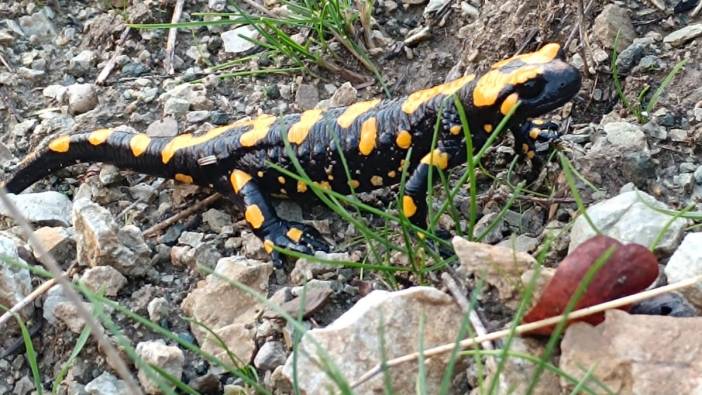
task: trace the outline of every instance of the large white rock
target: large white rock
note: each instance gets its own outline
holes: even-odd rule
[[[604,393],[594,380],[598,380],[609,388],[613,393],[625,395],[688,394],[702,394],[702,340],[700,333],[702,326],[702,317],[674,317],[647,315],[631,315],[619,310],[609,310],[603,323],[595,327],[580,321],[569,326],[561,344],[560,368],[576,378],[582,378],[589,369],[593,369],[589,386],[597,393]],[[562,381],[562,385],[570,387],[565,393],[569,393],[573,386]]]
[[[607,200],[602,201],[588,208],[587,213],[594,224],[603,234],[614,238],[623,243],[636,243],[645,246],[650,246],[671,220],[672,216],[665,213],[660,210],[671,210],[668,206],[658,201],[644,192],[635,190],[623,193]],[[672,221],[657,246],[656,251],[665,252],[671,252],[677,245],[688,222],[685,218],[679,218]],[[570,234],[569,252],[573,251],[578,245],[597,234],[582,214],[576,220]]]
[[[414,352],[419,349],[420,331],[420,320],[424,317],[424,349],[455,341],[460,328],[463,314],[450,296],[431,287],[414,287],[396,292],[374,291],[360,300],[349,310],[327,327],[306,332],[298,348],[297,365],[297,379],[301,390],[308,394],[329,393],[329,388],[337,388],[320,366],[317,346],[321,347],[348,382],[352,382],[381,362],[381,327],[384,334],[385,357],[389,359]],[[417,377],[417,363],[407,363],[389,372],[394,391],[398,394],[414,393]],[[448,356],[426,359],[426,381],[428,393],[437,393],[445,369]],[[355,389],[355,394],[375,394],[384,392],[383,375],[379,375]],[[292,382],[293,370],[293,355],[287,359],[283,372]],[[458,365],[456,372],[462,369]]]
[[[665,273],[669,283],[685,280],[695,276],[702,275],[702,236],[702,232],[687,234],[682,242],[671,257],[665,268]],[[693,286],[678,290],[696,307],[702,310],[702,282]]]

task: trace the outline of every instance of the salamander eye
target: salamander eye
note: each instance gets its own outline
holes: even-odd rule
[[[529,99],[534,98],[540,95],[544,89],[545,83],[542,79],[536,78],[525,82],[518,87],[519,97],[525,99]]]

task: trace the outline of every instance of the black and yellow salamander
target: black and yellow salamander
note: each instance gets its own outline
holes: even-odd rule
[[[443,170],[466,161],[466,142],[454,101],[455,94],[464,107],[469,123],[474,148],[478,151],[505,115],[519,103],[508,125],[515,138],[518,151],[528,158],[533,157],[535,141],[551,141],[559,135],[551,129],[542,127],[530,120],[564,105],[579,91],[581,80],[578,70],[564,61],[559,44],[547,44],[536,52],[519,55],[496,63],[480,78],[470,75],[396,99],[362,101],[344,108],[318,109],[277,117],[269,115],[243,120],[199,134],[182,134],[175,137],[153,137],[105,128],[89,132],[55,137],[22,161],[5,186],[10,193],[18,193],[48,174],[78,162],[104,162],[143,173],[212,188],[243,203],[245,219],[270,253],[274,245],[306,253],[329,249],[312,227],[286,221],[277,216],[266,195],[281,194],[296,200],[311,193],[307,185],[285,176],[266,165],[267,161],[294,171],[291,161],[285,150],[285,135],[305,173],[321,187],[343,193],[362,192],[399,183],[404,163],[409,172],[402,203],[402,211],[415,225],[426,226],[428,172],[436,168]],[[342,165],[339,148],[347,162],[351,180]],[[440,132],[435,140],[435,125],[441,111]],[[412,147],[409,163],[403,162]]]

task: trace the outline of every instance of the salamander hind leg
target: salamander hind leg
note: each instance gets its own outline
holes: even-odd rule
[[[240,170],[233,170],[227,178],[220,181],[218,188],[225,196],[236,196],[244,202],[244,215],[247,222],[252,229],[255,235],[261,239],[267,252],[271,254],[275,267],[282,267],[283,261],[281,254],[274,248],[277,247],[311,255],[316,251],[329,251],[330,247],[313,227],[300,223],[284,220],[278,217],[269,201],[249,174]]]

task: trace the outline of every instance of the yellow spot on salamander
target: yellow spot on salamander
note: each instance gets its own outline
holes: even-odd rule
[[[533,159],[535,155],[535,151],[531,151],[531,150],[527,152],[527,158],[529,159]]]
[[[191,184],[193,183],[193,179],[191,176],[184,174],[180,173],[176,173],[174,177],[175,180],[181,182],[185,184]]]
[[[454,135],[458,135],[460,134],[462,130],[462,126],[460,125],[452,125],[450,128],[450,134]]]
[[[491,71],[484,75],[476,84],[473,94],[474,105],[480,107],[494,105],[501,91],[509,86],[523,83],[537,76],[543,72],[543,65],[550,62],[556,58],[560,49],[560,44],[551,43],[546,45],[539,50],[535,52],[520,55],[495,63],[492,67]],[[500,68],[515,60],[520,60],[525,64],[515,69],[511,68],[504,70]]]
[[[360,186],[360,182],[358,180],[352,179],[348,181],[348,184],[351,188],[355,189],[359,187]]]
[[[544,64],[554,60],[557,56],[560,49],[560,45],[556,43],[549,43],[540,49],[534,52],[515,56],[495,63],[491,68],[496,69],[506,65],[512,61],[517,59],[527,64]]]
[[[134,157],[138,157],[146,151],[151,140],[150,137],[145,134],[137,134],[131,138],[129,142],[130,148]]]
[[[512,93],[503,101],[500,107],[500,112],[504,115],[508,114],[512,108],[516,105],[519,100],[519,97],[517,93]]]
[[[302,193],[306,192],[308,188],[307,189],[307,185],[303,182],[302,181],[298,181],[297,184],[297,192]]]
[[[296,243],[299,243],[303,235],[303,231],[297,228],[293,227],[291,227],[286,234],[288,238],[292,240]]]
[[[485,124],[484,123],[483,128],[486,133],[491,133],[493,130],[493,125],[491,124]]]
[[[543,66],[537,65],[524,65],[518,69],[507,74],[504,73],[500,70],[492,70],[479,79],[473,92],[473,99],[474,105],[478,107],[491,106],[497,101],[498,97],[503,90],[508,87],[524,83],[540,75],[543,71]]]
[[[264,217],[262,212],[256,203],[252,205],[247,206],[245,212],[245,218],[248,223],[255,229],[259,229],[262,225],[264,221]]]
[[[331,174],[330,173],[327,177],[329,181],[333,181],[334,180],[334,176]]]
[[[300,118],[300,120],[291,127],[288,132],[288,139],[290,143],[300,145],[306,138],[313,125],[322,118],[323,110],[319,109],[314,109],[303,112]]]
[[[375,175],[370,178],[370,181],[371,185],[378,187],[383,185],[383,178],[380,176]]]
[[[282,176],[278,176],[277,180],[278,180],[279,183],[284,185],[286,182],[285,178]]]
[[[434,166],[442,170],[446,169],[448,166],[448,154],[436,148],[435,150],[427,154],[421,159],[420,163],[428,165]]]
[[[264,249],[268,254],[272,253],[274,249],[274,243],[270,240],[266,239],[263,243]]]
[[[93,132],[88,136],[88,140],[91,145],[97,146],[103,144],[108,138],[113,131],[110,127],[106,129],[100,129]]]
[[[439,95],[444,95],[448,96],[453,94],[462,88],[474,79],[476,75],[468,75],[461,78],[430,88],[418,91],[413,93],[406,98],[402,105],[402,111],[408,114],[412,114],[421,106]]]
[[[70,147],[70,136],[62,136],[52,140],[48,146],[51,151],[62,153],[68,152]]]
[[[331,190],[331,185],[326,181],[322,181],[317,184],[321,187],[321,188],[327,190]]]
[[[540,126],[540,125],[544,125],[544,123],[545,123],[543,119],[539,119],[537,118],[538,119],[533,119],[531,120],[532,124]]]
[[[401,130],[398,134],[396,138],[396,142],[397,146],[403,149],[407,149],[411,146],[412,142],[412,135],[406,130]]]
[[[529,135],[532,140],[537,140],[539,137],[541,133],[541,130],[537,128],[533,128],[529,131]]]
[[[277,117],[270,115],[261,115],[253,120],[252,125],[251,123],[252,128],[248,131],[242,134],[239,139],[240,144],[244,147],[251,147],[255,145],[268,134],[270,127],[273,123]]]
[[[257,175],[260,179],[261,178],[264,176],[264,172],[259,170],[257,173]]]
[[[186,148],[205,143],[235,128],[249,126],[253,124],[253,121],[249,119],[243,119],[228,125],[211,129],[205,133],[196,136],[191,133],[184,134],[174,137],[163,149],[161,153],[163,163],[166,164],[170,161],[177,151]]]
[[[359,145],[359,149],[362,155],[366,156],[370,154],[376,146],[377,132],[377,121],[375,117],[370,117],[362,123],[361,130]]]
[[[523,142],[522,149],[523,153],[526,154],[529,152],[530,148],[528,144],[524,143]]]
[[[396,177],[397,174],[396,171],[392,170],[387,173],[387,174],[389,178],[393,178]]]
[[[247,173],[240,170],[233,170],[230,176],[230,182],[235,192],[235,193],[239,193],[240,190],[251,180],[251,176]]]
[[[405,217],[409,218],[416,214],[417,210],[417,207],[412,197],[404,194],[402,204],[403,202],[403,213]]]
[[[346,108],[346,109],[337,119],[337,124],[343,128],[347,128],[351,126],[357,117],[368,111],[380,103],[380,99],[375,99],[373,100],[356,103]]]

